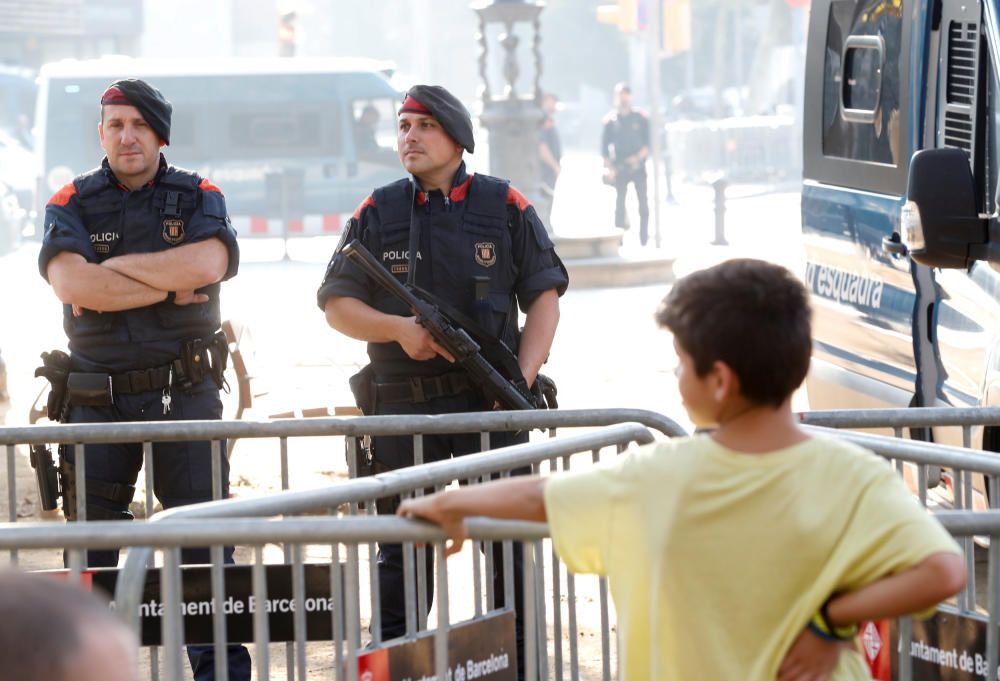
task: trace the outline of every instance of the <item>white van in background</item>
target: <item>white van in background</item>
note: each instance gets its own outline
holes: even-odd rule
[[[297,234],[336,233],[371,189],[399,177],[399,163],[395,151],[395,111],[400,95],[390,83],[391,64],[376,61],[317,58],[242,58],[202,60],[151,60],[107,56],[96,60],[67,60],[43,66],[39,73],[36,127],[39,174],[35,204],[40,216],[49,197],[75,176],[97,166],[103,156],[98,134],[101,94],[114,79],[140,77],[159,89],[173,105],[171,144],[163,150],[170,164],[198,172],[222,188],[233,223],[241,236],[293,236]]]

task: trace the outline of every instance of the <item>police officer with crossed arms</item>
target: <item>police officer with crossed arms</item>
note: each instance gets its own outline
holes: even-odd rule
[[[77,177],[51,197],[45,211],[45,230],[38,266],[62,304],[70,353],[67,382],[68,405],[53,405],[69,423],[220,419],[223,412],[219,394],[228,346],[220,331],[219,283],[236,275],[240,256],[221,191],[195,173],[169,166],[159,149],[169,143],[172,106],[158,90],[139,79],[115,81],[102,95],[98,130],[105,157],[100,167]],[[129,509],[143,457],[141,443],[86,445],[86,511],[88,520],[132,520]],[[211,442],[158,442],[153,444],[154,490],[165,508],[213,499]],[[64,446],[61,459],[64,512],[71,521],[76,514],[74,449]],[[214,656],[211,646],[191,646],[188,650],[196,681],[214,680]],[[250,657],[243,646],[229,646],[230,679],[250,680]],[[117,566],[118,550],[88,551],[89,567]],[[209,563],[208,549],[183,549],[182,560],[187,563]],[[218,463],[222,472],[222,497],[228,497],[228,464],[223,441]],[[225,548],[227,562],[232,562],[232,547]]]
[[[568,275],[532,204],[505,180],[467,172],[462,153],[475,151],[471,116],[462,103],[442,86],[416,85],[408,91],[398,113],[398,154],[409,177],[379,188],[363,201],[348,223],[342,244],[334,253],[318,293],[318,303],[332,328],[367,343],[371,363],[359,377],[372,398],[363,409],[370,414],[436,414],[490,410],[494,406],[464,374],[452,366],[453,359],[397,300],[379,288],[341,252],[342,245],[357,239],[394,275],[433,294],[477,324],[481,330],[502,340],[515,352],[521,371],[530,387],[549,352],[559,318],[559,297],[568,286]],[[381,597],[382,636],[385,640],[405,634],[403,559],[401,546],[384,544],[379,547],[378,579]],[[374,437],[373,448],[375,471],[393,470],[414,465],[411,437]],[[428,462],[479,451],[479,434],[425,436],[424,461]],[[504,432],[491,435],[491,448],[527,441],[527,434]],[[497,604],[504,603],[502,570],[493,575]],[[514,603],[520,608],[520,572],[517,568]],[[396,504],[382,503],[381,513],[394,512]],[[501,553],[497,544],[494,564],[502,567]],[[428,586],[433,584],[430,556],[428,551]],[[519,309],[525,314],[523,332],[519,331]]]

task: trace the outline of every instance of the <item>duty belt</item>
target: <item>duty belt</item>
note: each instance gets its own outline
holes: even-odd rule
[[[425,402],[435,398],[455,396],[471,390],[474,386],[464,372],[451,372],[431,377],[413,377],[406,381],[394,382],[375,382],[377,402],[386,403],[412,402],[417,403]]]
[[[111,375],[111,386],[114,394],[127,394],[161,390],[169,385],[171,380],[171,365],[139,370],[135,370]]]

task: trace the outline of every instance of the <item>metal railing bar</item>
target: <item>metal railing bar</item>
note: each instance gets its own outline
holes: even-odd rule
[[[533,443],[526,443],[426,464],[417,468],[407,468],[356,479],[312,490],[282,492],[255,499],[231,499],[218,502],[209,502],[173,508],[152,517],[148,523],[162,522],[169,518],[197,517],[202,518],[273,516],[298,513],[400,494],[474,476],[486,476],[495,471],[526,466],[565,454],[596,449],[631,441],[645,443],[653,441],[653,436],[646,428],[636,423],[625,423],[606,427],[593,432]],[[138,549],[130,552],[119,577],[118,588],[120,593],[137,593],[141,587],[149,550]]]
[[[836,428],[912,428],[942,426],[985,426],[1000,425],[1000,408],[996,407],[914,407],[909,408],[867,410],[863,409],[833,410],[821,410],[798,413],[801,423]]]
[[[1000,475],[1000,458],[994,454],[980,453],[957,447],[913,440],[840,430],[817,426],[806,426],[810,432],[852,442],[873,451],[881,456],[918,464],[925,464],[953,468],[960,468],[975,472]]]
[[[630,422],[643,424],[668,436],[687,435],[686,431],[672,419],[653,411],[638,409],[591,409],[563,410],[546,410],[479,412],[438,415],[405,415],[264,420],[192,420],[183,422],[184,441],[194,441],[227,439],[336,436],[346,435],[358,437],[369,434],[411,436],[415,433],[434,434],[492,432],[559,428],[600,427]],[[94,424],[52,424],[0,427],[0,444],[36,444],[117,443],[178,441],[178,421],[155,422],[122,422]]]

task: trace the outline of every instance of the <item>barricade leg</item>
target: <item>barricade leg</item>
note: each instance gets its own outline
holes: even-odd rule
[[[8,522],[16,522],[17,516],[17,505],[16,472],[15,467],[16,459],[15,454],[16,450],[15,445],[10,444],[6,446],[7,458],[8,510]],[[18,561],[18,553],[17,549],[9,549],[9,555],[10,563],[16,565]]]
[[[1000,663],[1000,630],[997,625],[1000,620],[1000,537],[993,536],[991,540],[988,553],[989,557],[988,568],[988,584],[987,588],[989,616],[987,631],[986,652],[988,676],[993,677]],[[995,476],[988,476],[987,481],[990,500],[990,505],[993,509],[1000,508],[1000,480]]]
[[[539,652],[538,643],[538,623],[536,614],[536,583],[534,579],[536,572],[535,557],[541,555],[541,542],[525,544],[523,567],[524,580],[525,584],[523,606],[524,636],[524,680],[529,681],[535,681],[539,680],[538,668]]]
[[[330,591],[335,606],[331,614],[332,620],[332,627],[336,678],[341,680],[344,662],[343,646],[345,637],[343,624],[347,615],[346,603],[344,597],[343,581],[344,577],[340,555],[340,544],[333,544],[331,548],[332,563]]]
[[[438,621],[434,639],[435,670],[437,679],[449,679],[448,634],[450,623],[447,562],[445,555],[445,543],[435,544],[435,553],[437,560],[437,572],[438,600],[437,609]]]
[[[257,669],[257,677],[259,681],[268,681],[270,672],[269,653],[269,644],[270,640],[268,616],[265,605],[267,598],[267,585],[263,546],[253,546],[254,558],[252,569],[252,590],[256,605],[253,615],[253,623]]]

